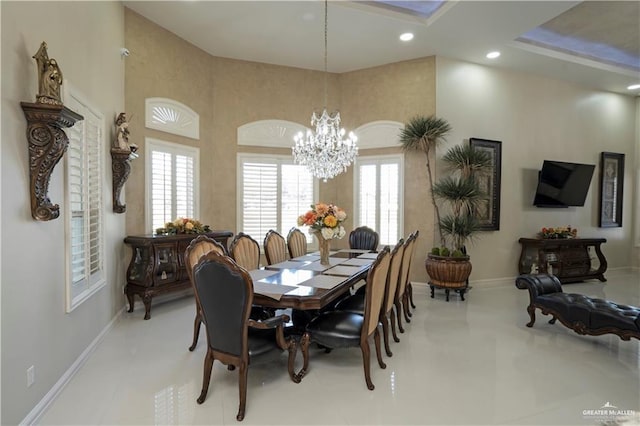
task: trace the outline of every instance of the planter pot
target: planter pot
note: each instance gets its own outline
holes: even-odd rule
[[[438,287],[456,289],[467,287],[467,280],[471,273],[472,267],[469,256],[461,257],[449,257],[437,256],[429,253],[425,263],[426,270],[430,279],[430,284]]]

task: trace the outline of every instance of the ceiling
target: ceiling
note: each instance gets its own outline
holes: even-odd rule
[[[332,1],[328,5],[328,71],[338,73],[434,55],[533,73],[570,81],[592,88],[637,96],[640,90],[628,91],[628,85],[640,84],[640,1],[468,1],[414,2]],[[123,1],[126,6],[209,53],[216,56],[316,70],[324,70],[324,2],[315,0],[297,1],[193,1]],[[411,31],[416,37],[410,42],[401,42],[398,35]],[[493,61],[484,56],[493,50],[501,51],[501,56]],[[428,12],[411,11],[407,7]]]

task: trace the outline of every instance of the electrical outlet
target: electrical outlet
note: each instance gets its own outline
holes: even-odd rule
[[[27,387],[31,387],[34,384],[35,380],[35,368],[32,364],[27,370]]]

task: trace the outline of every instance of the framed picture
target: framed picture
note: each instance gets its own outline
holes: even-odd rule
[[[481,190],[486,194],[486,198],[480,203],[476,213],[477,217],[480,222],[482,230],[499,230],[500,222],[500,203],[501,181],[501,142],[497,141],[474,138],[470,138],[470,144],[473,149],[483,150],[489,154],[492,161],[492,168],[489,173],[483,175],[478,177]]]
[[[622,227],[623,192],[624,170],[624,154],[606,152],[602,152],[600,159],[600,186],[599,227]]]

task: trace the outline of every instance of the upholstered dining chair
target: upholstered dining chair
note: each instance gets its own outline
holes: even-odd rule
[[[372,382],[370,372],[370,352],[369,339],[373,334],[378,363],[381,368],[387,368],[382,359],[379,327],[379,316],[384,297],[390,261],[389,247],[385,247],[380,253],[368,273],[366,285],[367,287],[364,314],[360,314],[336,310],[325,312],[310,321],[301,339],[301,343],[304,360],[304,364],[299,376],[304,375],[308,369],[309,359],[309,346],[311,341],[330,349],[360,346],[363,358],[365,380],[369,390],[373,390],[375,386]]]
[[[391,321],[391,328],[395,342],[399,342],[396,330],[396,323],[395,315],[393,311],[395,296],[400,277],[401,265],[405,248],[404,240],[401,238],[391,252],[391,257],[388,278],[385,291],[383,305],[380,314],[380,321],[383,327],[383,337],[384,345],[387,356],[391,357],[393,354],[390,349],[389,340],[389,317]],[[347,298],[342,300],[337,304],[336,309],[344,311],[363,314],[364,310],[366,295],[366,285],[359,288],[355,294]]]
[[[411,281],[410,281],[408,275],[407,277],[406,291],[408,294],[408,301],[411,307],[411,308],[416,309],[413,298],[413,289]],[[409,261],[408,270],[407,274],[410,274],[410,269],[412,261],[413,256],[413,252],[407,261]],[[419,235],[419,230],[415,230],[413,234],[416,240],[418,240],[417,239]],[[413,251],[415,247],[416,246],[412,247],[412,253]],[[409,310],[409,314],[411,317],[411,313]]]
[[[400,278],[396,292],[394,302],[398,324],[398,328],[401,333],[404,333],[404,329],[402,325],[401,316],[403,315],[408,324],[410,321],[408,309],[408,295],[407,286],[410,269],[411,260],[417,237],[416,233],[410,234],[405,243],[405,249],[400,274]]]
[[[362,226],[356,228],[350,232],[349,237],[349,245],[351,249],[358,249],[369,250],[373,251],[377,250],[379,242],[379,237],[378,233],[374,230],[366,226]]]
[[[192,269],[201,257],[211,251],[215,251],[221,254],[226,254],[224,246],[220,243],[205,235],[200,235],[191,241],[185,250],[184,261],[188,277],[193,287],[193,282]],[[197,345],[201,324],[203,320],[201,309],[196,297],[196,314],[194,322],[194,328],[192,345],[189,347],[189,351],[193,351]]]
[[[287,252],[285,239],[277,232],[273,230],[269,230],[266,235],[264,241],[264,250],[266,259],[268,265],[270,265],[286,261],[287,257]]]
[[[205,401],[208,391],[214,359],[218,360],[232,369],[239,368],[239,409],[236,417],[238,421],[244,420],[247,390],[247,368],[261,359],[274,361],[281,356],[283,351],[288,350],[288,370],[291,380],[298,383],[302,377],[295,374],[294,369],[296,350],[295,339],[285,339],[283,327],[289,320],[288,316],[282,315],[263,321],[255,321],[249,318],[254,294],[252,281],[246,269],[241,267],[230,257],[211,252],[202,257],[193,269],[193,274],[196,294],[205,320],[208,346],[205,358],[202,391],[197,401],[200,405]]]
[[[251,236],[240,231],[233,239],[229,247],[230,256],[234,259],[237,264],[248,270],[259,269],[260,265],[260,250],[258,242],[254,240]]]
[[[290,258],[293,258],[305,255],[307,252],[307,240],[305,235],[299,228],[293,227],[289,232],[287,236],[287,245]]]

